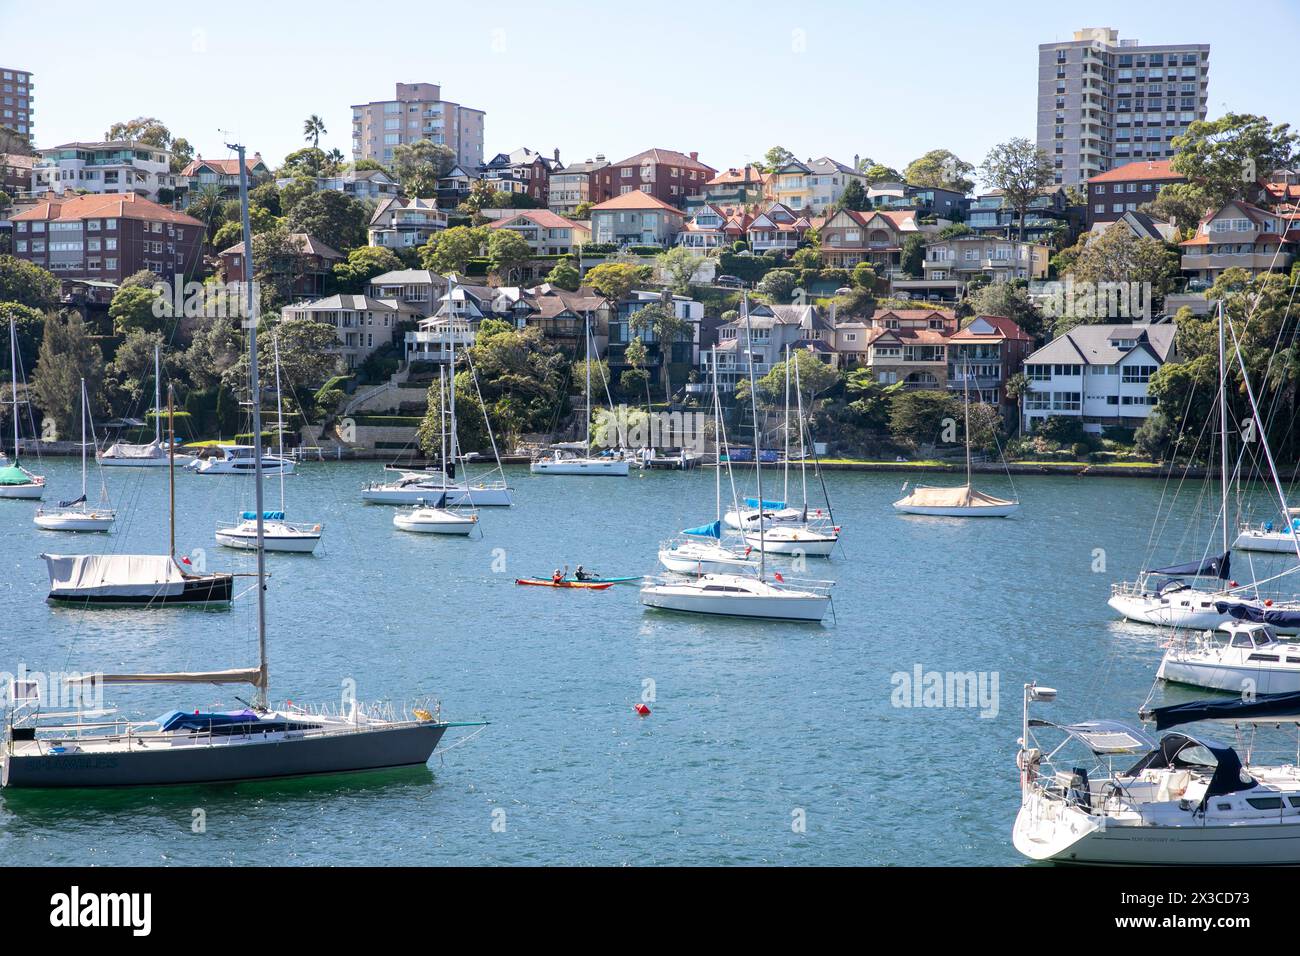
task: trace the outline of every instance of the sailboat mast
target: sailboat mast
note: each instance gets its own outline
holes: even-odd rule
[[[85,498],[87,491],[86,439],[87,394],[84,377],[80,379],[81,403],[80,427],[81,433],[81,471],[82,497]],[[85,503],[83,501],[83,511]]]
[[[450,418],[450,436],[449,443],[453,474],[458,455],[454,381],[456,358],[456,338],[458,334],[458,327],[456,319],[456,306],[453,299],[449,302],[450,312],[450,324],[449,324],[451,343],[450,361],[447,373],[448,402]],[[446,475],[446,456],[444,452],[443,468]],[[453,273],[453,279],[449,279],[449,291],[455,278]],[[447,483],[444,479],[444,490]]]
[[[1218,355],[1220,376],[1219,381],[1220,429],[1220,482],[1221,504],[1222,544],[1223,553],[1227,555],[1229,548],[1228,509],[1229,488],[1227,438],[1227,397],[1226,380],[1227,370],[1225,347],[1224,305],[1221,299],[1218,304]]]
[[[155,401],[154,406],[155,416],[155,444],[160,443],[161,435],[161,397],[160,364],[160,346],[156,343],[155,348]]]
[[[586,447],[584,454],[590,455],[590,448],[591,404],[590,397],[591,393],[590,384],[591,334],[589,312],[584,312],[585,384],[585,443]]]
[[[272,336],[275,371],[275,387],[277,407],[277,453],[282,462],[284,457],[283,436],[284,431],[281,390],[281,383],[277,333]],[[280,512],[285,512],[285,498],[284,469],[281,465],[279,472]]]
[[[257,338],[258,317],[253,280],[253,263],[248,191],[248,179],[244,144],[232,147],[237,150],[240,176],[240,200],[245,263],[246,314],[245,319],[249,333],[250,395],[254,449],[255,503],[257,571],[257,623],[259,654],[259,674],[256,699],[256,706],[265,709],[268,696],[268,671],[266,641],[264,507],[261,398],[258,363]]]
[[[444,480],[443,487],[446,488],[447,466],[447,430],[445,400],[445,368],[439,365],[439,420],[440,442],[440,460],[439,465],[443,472]]]
[[[712,372],[714,424],[715,428],[715,493],[716,519],[720,522],[722,518],[721,501],[721,473],[722,437],[717,367],[716,346],[710,349],[710,364]]]
[[[806,469],[807,457],[807,450],[805,445],[804,430],[805,423],[802,404],[801,385],[797,358],[794,364],[794,384],[799,432],[800,473],[801,481],[803,517],[806,521],[808,502]]]
[[[747,292],[743,299],[743,305],[746,328],[746,344],[748,359],[748,372],[753,420],[754,455],[758,506],[759,549],[760,559],[760,580],[766,580],[764,514],[764,503],[761,479],[761,445],[758,415],[753,357],[752,322],[748,305]]]
[[[17,360],[18,349],[17,345],[15,320],[11,316],[10,321],[11,355],[11,389],[13,420],[14,464],[18,464],[19,458],[19,436],[17,391],[18,385]]]
[[[965,432],[965,448],[967,489],[971,488],[972,480],[971,446],[969,404],[969,368],[967,359],[963,355],[963,385]]]
[[[783,500],[788,506],[789,496],[789,454],[790,448],[789,433],[791,424],[790,417],[790,351],[788,343],[784,348],[785,355],[784,370],[785,375],[784,388],[785,419],[783,456],[784,460],[783,473]]]
[[[176,551],[175,544],[175,470],[174,463],[175,459],[173,389],[169,383],[167,408],[168,430],[169,504],[169,555],[174,560]]]

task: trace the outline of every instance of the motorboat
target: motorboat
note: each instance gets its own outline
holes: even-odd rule
[[[1267,521],[1254,525],[1246,525],[1241,528],[1233,544],[1234,549],[1239,550],[1291,554],[1297,553],[1297,537],[1300,537],[1300,509],[1290,508],[1280,528],[1274,526],[1273,521]]]
[[[257,448],[250,445],[222,444],[217,446],[220,455],[215,457],[195,459],[184,467],[200,475],[250,475],[254,473]],[[264,474],[293,474],[295,465],[292,458],[276,456],[263,451],[261,457],[261,465]]]
[[[1264,623],[1234,620],[1219,627],[1217,632],[1205,632],[1172,642],[1166,651],[1156,675],[1158,679],[1193,686],[1242,694],[1272,694],[1300,692],[1300,643],[1279,640],[1273,627]]]
[[[269,552],[302,553],[313,553],[321,541],[324,529],[321,523],[292,523],[286,520],[286,513],[282,511],[267,511],[263,513],[262,530],[263,549]],[[256,512],[244,510],[236,523],[218,522],[215,533],[215,539],[221,546],[243,550],[256,550],[258,538],[258,525]]]
[[[832,582],[786,582],[779,576],[775,584],[751,575],[706,573],[692,578],[669,576],[652,579],[640,589],[640,601],[646,607],[699,614],[776,620],[821,622],[830,606]]]

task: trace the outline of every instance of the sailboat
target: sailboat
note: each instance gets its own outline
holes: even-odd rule
[[[1300,508],[1289,507],[1283,515],[1280,529],[1275,527],[1272,521],[1265,521],[1256,526],[1246,525],[1242,527],[1232,546],[1236,550],[1242,550],[1275,553],[1289,553],[1295,550],[1295,537],[1300,531]]]
[[[751,548],[736,549],[723,543],[723,531],[721,478],[724,460],[731,480],[733,502],[735,498],[735,487],[731,472],[717,380],[716,349],[714,351],[712,366],[713,372],[713,408],[717,457],[715,473],[715,508],[717,517],[712,523],[694,528],[684,529],[681,537],[662,543],[658,555],[660,563],[670,571],[687,574],[752,572],[754,565]]]
[[[195,572],[187,568],[189,559],[176,559],[175,534],[175,462],[169,469],[169,552],[165,555],[101,554],[60,555],[42,554],[50,580],[49,604],[72,604],[79,607],[154,607],[178,605],[228,605],[232,600],[234,575],[223,572]],[[169,387],[168,402],[169,436],[175,436],[172,393]],[[174,454],[174,440],[168,443],[169,454]]]
[[[314,553],[322,538],[323,527],[321,523],[291,523],[286,521],[284,471],[279,469],[280,510],[263,512],[262,544],[266,550],[289,553]],[[258,547],[257,515],[244,510],[236,524],[225,522],[218,524],[215,534],[216,541],[226,547],[249,550]],[[283,436],[284,430],[278,346],[278,336],[272,336],[275,365],[275,386],[277,406],[277,431],[278,441],[277,458],[284,460]]]
[[[585,359],[586,374],[584,415],[585,421],[584,441],[580,444],[566,443],[552,445],[549,454],[535,459],[530,463],[530,472],[534,474],[555,475],[628,476],[630,465],[622,450],[617,454],[593,456],[590,451],[591,443],[592,394],[591,387],[592,335],[589,318],[584,317]]]
[[[654,608],[717,616],[734,616],[758,619],[821,622],[830,606],[832,582],[823,581],[786,583],[778,572],[773,583],[767,580],[766,559],[763,547],[764,522],[760,513],[758,529],[760,543],[758,576],[708,572],[691,579],[671,577],[650,582],[641,588],[640,598],[643,605]],[[761,464],[759,460],[760,433],[752,352],[749,365],[757,496],[762,501]],[[744,301],[744,314],[748,334],[751,327],[747,297]]]
[[[0,498],[39,500],[43,497],[45,478],[34,474],[20,465],[19,440],[18,361],[18,351],[15,320],[10,317],[11,372],[14,454],[13,461],[0,469]]]
[[[787,345],[785,365],[785,406],[783,496],[788,502],[789,493],[791,405],[790,401],[791,367],[793,363],[797,411],[796,418],[799,428],[799,457],[803,504],[797,521],[782,521],[767,529],[761,536],[752,531],[746,531],[745,539],[750,546],[759,548],[768,553],[808,556],[829,557],[838,541],[840,529],[829,518],[829,499],[825,515],[820,508],[810,513],[807,484],[807,450],[804,439],[805,435],[801,388],[797,362],[792,363],[790,350]]]
[[[411,509],[403,509],[394,514],[393,523],[396,529],[411,532],[468,536],[477,525],[478,515],[475,509],[450,509],[447,505],[449,494],[444,490],[435,497],[431,494],[429,500],[419,500]],[[447,461],[448,439],[446,413],[446,380],[445,369],[439,367],[439,416],[441,461]],[[451,439],[454,447],[455,438],[454,433]]]
[[[91,509],[87,504],[87,461],[86,420],[89,413],[86,387],[84,377],[80,382],[81,398],[81,492],[79,498],[59,502],[58,510],[51,512],[39,508],[33,520],[38,527],[48,530],[80,532],[107,532],[112,528],[116,515],[113,509],[106,507]],[[101,497],[106,498],[106,491],[101,482]],[[93,439],[93,421],[91,433]]]
[[[14,688],[18,702],[5,724],[3,749],[0,753],[0,786],[43,788],[144,786],[209,783],[338,773],[424,765],[449,727],[470,725],[444,722],[435,710],[418,708],[400,716],[387,709],[371,709],[352,703],[336,713],[293,706],[273,710],[269,705],[265,550],[262,546],[263,476],[259,458],[254,471],[258,533],[257,562],[257,625],[259,662],[256,667],[194,672],[97,674],[69,680],[76,686],[92,688],[112,684],[253,685],[255,692],[252,704],[226,713],[177,708],[152,721],[41,724],[39,693],[33,681]],[[250,381],[254,434],[260,434],[261,420],[255,321],[249,324]],[[251,248],[244,149],[238,146],[245,248]],[[250,283],[248,308],[251,316],[255,307]],[[66,713],[49,716],[67,721]]]
[[[1229,498],[1228,435],[1226,334],[1227,322],[1222,301],[1218,305],[1220,514],[1218,520],[1222,533],[1220,554],[1208,554],[1192,562],[1143,571],[1135,581],[1113,584],[1108,604],[1126,620],[1178,628],[1214,629],[1233,620],[1234,612],[1262,614],[1268,612],[1287,615],[1287,620],[1274,625],[1283,633],[1300,633],[1300,601],[1276,602],[1258,597],[1259,581],[1240,586],[1231,579],[1231,550],[1229,546]],[[1254,393],[1238,348],[1236,353],[1267,465],[1284,515],[1290,513],[1254,397]],[[1193,587],[1184,578],[1202,578],[1219,582],[1217,587]],[[1293,527],[1291,537],[1294,550],[1300,560],[1300,535]],[[1300,570],[1297,566],[1274,577],[1279,578]]]
[[[966,481],[963,486],[955,487],[916,486],[911,493],[893,504],[896,511],[907,514],[954,517],[1006,517],[1016,514],[1020,509],[1019,501],[1004,499],[972,489],[972,474],[969,387],[969,367],[963,362],[963,396],[964,400]]]
[[[479,477],[474,479],[456,477],[457,467],[467,473],[468,458],[461,454],[458,439],[455,384],[456,354],[456,338],[460,331],[456,317],[455,274],[447,276],[448,288],[447,303],[450,344],[450,397],[449,410],[451,439],[449,453],[445,450],[437,468],[421,470],[402,469],[389,466],[384,470],[396,473],[396,477],[384,482],[372,482],[363,487],[362,495],[364,502],[376,504],[414,504],[438,500],[445,493],[447,503],[452,506],[469,505],[476,507],[508,507],[513,505],[512,494],[505,479],[499,452],[473,364],[472,354],[466,349],[465,355],[471,378],[477,392],[495,462],[494,471],[500,478]]]
[[[161,422],[163,413],[161,395],[160,346],[155,345],[154,440],[147,444],[136,444],[117,442],[97,454],[97,459],[100,465],[108,467],[167,467],[170,461],[169,450],[161,441]],[[187,465],[195,459],[189,455],[174,455],[175,464]]]

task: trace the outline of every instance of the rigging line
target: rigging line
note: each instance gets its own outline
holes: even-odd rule
[[[467,346],[464,351],[474,385],[479,406],[482,413],[493,453],[496,468],[486,474],[500,473],[502,481],[506,481],[503,466],[493,430],[472,357],[471,349]]]
[[[1164,513],[1165,502],[1176,473],[1171,466],[1162,483],[1161,492],[1147,542],[1145,563],[1149,564],[1154,554],[1155,548],[1158,542],[1157,529],[1161,527],[1161,517]],[[1197,388],[1197,384],[1194,380],[1192,388],[1189,392],[1183,412],[1178,425],[1177,435],[1181,436],[1185,427],[1187,418],[1190,412],[1191,403]],[[1176,499],[1181,483],[1181,478],[1174,493]],[[1177,447],[1175,443],[1174,454],[1174,462],[1177,457]]]

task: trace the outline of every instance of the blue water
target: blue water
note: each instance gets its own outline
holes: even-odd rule
[[[1157,632],[1113,621],[1105,602],[1111,581],[1129,576],[1148,556],[1152,518],[1167,487],[1148,480],[1043,478],[1017,480],[1024,513],[1012,520],[958,521],[897,516],[890,509],[905,476],[834,473],[827,477],[845,553],[810,565],[807,575],[835,579],[835,621],[819,626],[691,618],[643,610],[631,585],[593,593],[516,587],[513,579],[579,563],[606,574],[653,572],[657,543],[677,529],[713,518],[712,472],[647,474],[626,479],[539,477],[508,468],[517,506],[482,511],[482,540],[403,534],[391,528],[392,508],[361,505],[357,490],[381,471],[370,463],[308,463],[287,480],[289,518],[326,524],[319,556],[268,555],[272,699],[336,702],[344,679],[355,679],[361,698],[402,701],[435,694],[449,719],[489,719],[487,730],[419,770],[319,780],[129,792],[0,793],[0,857],[10,864],[1002,864],[1019,862],[1008,839],[1019,796],[1014,761],[1023,681],[1037,679],[1062,690],[1055,718],[1131,717],[1148,692],[1160,651]],[[113,536],[75,536],[39,531],[30,523],[35,504],[1,500],[0,671],[229,668],[256,661],[253,605],[246,592],[231,610],[82,611],[49,607],[42,551],[166,553],[166,471],[109,471],[104,476],[121,516]],[[215,521],[252,505],[248,478],[178,475],[178,551],[202,555],[210,568],[251,571],[253,556],[213,545]],[[892,674],[925,670],[997,674],[996,716],[969,707],[894,707]],[[130,712],[235,705],[214,688],[115,688],[112,700]],[[1172,561],[1200,556],[1208,529],[1194,521],[1196,490],[1184,493],[1155,557]],[[44,461],[53,500],[78,493],[75,461]],[[650,717],[633,712],[648,681],[654,682]],[[191,832],[195,809],[206,814],[206,833]],[[1006,480],[989,477],[979,487],[1005,493]],[[268,507],[279,505],[277,484],[268,480]]]

